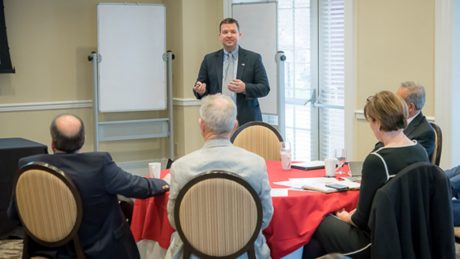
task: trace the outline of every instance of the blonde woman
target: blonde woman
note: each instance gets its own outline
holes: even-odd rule
[[[342,210],[328,216],[323,220],[313,236],[313,243],[319,243],[320,254],[336,252],[355,258],[370,258],[370,232],[367,225],[374,196],[377,190],[384,185],[399,172],[409,165],[418,162],[429,161],[425,149],[415,141],[409,139],[403,131],[407,124],[408,109],[406,104],[400,97],[389,91],[382,91],[367,99],[364,109],[364,115],[369,124],[371,129],[378,141],[382,142],[384,146],[367,155],[363,165],[360,195],[357,209],[350,211]],[[304,254],[304,258],[319,255],[308,254],[311,250],[307,244]]]

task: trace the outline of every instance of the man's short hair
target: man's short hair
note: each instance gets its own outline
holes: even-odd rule
[[[55,148],[60,151],[67,153],[73,153],[81,149],[85,141],[85,133],[83,121],[78,116],[71,114],[60,114],[54,118],[50,126],[50,131],[52,139],[55,144]],[[62,132],[58,129],[56,121],[63,116],[71,116],[79,120],[80,124],[80,128],[77,134],[72,135],[68,136]]]
[[[236,107],[232,99],[225,95],[219,94],[209,95],[203,98],[201,102],[200,113],[200,117],[204,122],[209,131],[217,135],[220,135],[230,133],[233,129],[236,118],[237,112]]]
[[[233,18],[226,18],[222,20],[219,25],[219,32],[221,32],[222,23],[223,24],[236,24],[238,31],[240,31],[239,24],[237,20]]]
[[[401,88],[407,89],[408,93],[408,94],[404,99],[408,105],[412,102],[415,106],[416,110],[421,110],[423,107],[425,103],[425,90],[423,85],[416,83],[412,81],[401,82]]]
[[[401,97],[389,91],[382,91],[372,96],[368,97],[364,109],[364,115],[367,120],[377,121],[380,122],[380,130],[388,132],[406,128],[407,125],[408,109],[407,105]]]

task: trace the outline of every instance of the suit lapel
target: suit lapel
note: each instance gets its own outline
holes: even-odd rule
[[[423,115],[421,111],[411,122],[406,128],[404,131],[404,132],[406,136],[410,136],[413,131],[418,127],[421,122],[423,118]]]
[[[216,75],[218,80],[219,92],[222,92],[223,68],[223,51],[222,49],[216,53],[215,57],[216,71],[217,75]]]
[[[238,58],[238,62],[237,73],[236,78],[242,80],[242,76],[244,75],[244,72],[246,64],[247,58],[247,54],[245,50],[243,48],[239,47]]]

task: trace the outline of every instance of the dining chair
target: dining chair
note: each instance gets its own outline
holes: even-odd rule
[[[132,216],[134,208],[134,199],[118,194],[117,195],[118,203],[122,211],[126,221],[129,224],[127,225],[131,225],[132,220]]]
[[[454,227],[454,234],[456,243],[460,243],[460,227]]]
[[[86,258],[78,236],[78,232],[83,216],[82,201],[78,189],[64,173],[63,171],[49,164],[38,162],[32,162],[20,168],[17,181],[14,188],[15,194],[16,204],[20,220],[25,230],[26,234],[39,244],[46,247],[58,247],[66,244],[72,241],[74,245],[77,258]]]
[[[164,168],[169,169],[170,169],[174,161],[175,160],[173,160],[170,158],[169,157],[166,163],[166,167]]]
[[[435,144],[433,152],[431,159],[431,162],[439,167],[441,155],[442,149],[442,131],[440,127],[436,124],[432,122],[430,122],[430,124],[433,129],[435,133]]]
[[[239,127],[233,134],[231,138],[231,142],[236,146],[240,147],[257,154],[264,158],[266,160],[280,160],[280,143],[283,139],[279,132],[274,127],[267,123],[258,121],[249,122]]]
[[[202,258],[235,258],[247,252],[249,258],[255,259],[254,243],[261,229],[262,221],[262,211],[261,202],[257,194],[245,180],[233,173],[220,170],[214,170],[200,175],[188,182],[179,192],[174,210],[174,217],[178,234],[184,243],[183,259],[188,259],[193,254]]]
[[[371,235],[371,258],[455,258],[454,229],[452,217],[450,184],[444,172],[437,166],[427,162],[419,162],[408,166],[399,172],[382,187],[377,190],[372,203],[368,225]]]

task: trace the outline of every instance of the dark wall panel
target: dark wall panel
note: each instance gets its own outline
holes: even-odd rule
[[[9,52],[9,47],[7,37],[7,31],[5,21],[4,9],[3,0],[0,0],[0,73],[13,73],[16,71],[15,70],[12,66],[12,64]]]

